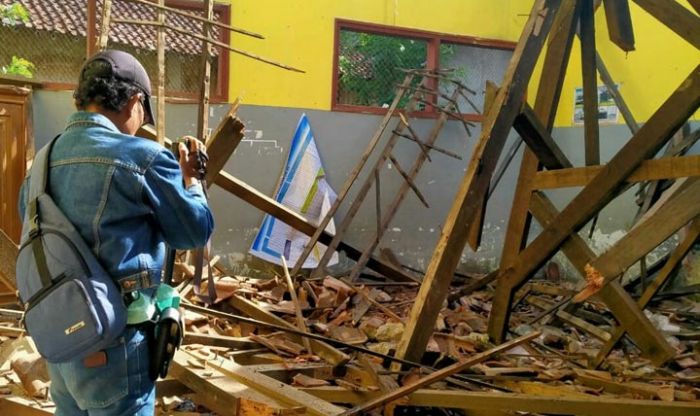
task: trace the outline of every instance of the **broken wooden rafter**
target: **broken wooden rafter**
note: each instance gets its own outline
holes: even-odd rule
[[[298,329],[303,332],[308,332],[308,331],[297,295],[295,286],[291,276],[290,275],[284,255],[280,256],[282,262],[284,274],[288,289],[294,308],[297,325]],[[307,353],[311,354],[312,350],[309,339],[306,337],[302,337],[302,341]]]
[[[622,415],[649,416],[695,416],[700,409],[700,402],[665,402],[659,401],[613,398],[592,395],[588,398],[554,397],[538,396],[529,394],[480,392],[474,392],[428,389],[420,389],[408,395],[406,405],[413,406],[464,409],[474,415],[482,414],[491,415],[499,411],[508,413],[521,412],[541,414],[554,414],[578,416],[592,416],[610,413],[612,411]],[[362,404],[380,396],[381,392],[360,392],[334,387],[303,388],[302,390],[327,401],[339,403]]]
[[[656,329],[619,282],[613,282],[606,286],[598,293],[598,297],[602,300],[622,327],[629,331],[631,338],[645,356],[649,357],[656,362],[665,362],[673,353],[669,344]],[[596,255],[579,235],[574,232],[562,246],[561,250],[580,274],[585,277],[585,266],[595,259]],[[559,213],[549,199],[540,192],[536,192],[531,195],[530,210],[537,221],[544,227],[549,226]]]
[[[132,19],[112,19],[112,22],[122,24],[160,27],[200,40],[241,55],[265,63],[287,70],[300,73],[305,73],[305,71],[291,66],[274,61],[270,59],[253,54],[231,46],[217,40],[211,38],[207,38],[191,31],[180,27],[167,24],[162,24],[158,22]]]
[[[428,386],[449,376],[460,372],[486,360],[496,354],[507,351],[521,344],[532,340],[541,334],[538,330],[527,335],[516,338],[498,346],[483,352],[475,354],[463,360],[444,368],[434,372],[412,383],[368,401],[343,413],[344,416],[359,415],[364,415],[368,411],[376,408],[401,398],[423,387]]]
[[[598,93],[596,63],[595,14],[594,0],[577,0],[581,3],[581,9],[579,21],[580,34],[583,92],[583,100],[585,148],[585,166],[597,165],[600,163],[600,148],[598,114]]]
[[[532,109],[528,104],[524,104],[522,111],[515,119],[513,126],[525,142],[536,155],[543,166],[550,170],[554,170],[573,167],[571,163],[558,146],[547,129],[541,122]]]
[[[658,0],[632,0],[643,9],[696,48],[700,50],[700,18],[675,0],[662,1]]]
[[[628,0],[603,0],[609,36],[610,40],[624,51],[629,52],[635,50],[635,41],[633,28]]]
[[[458,264],[467,241],[471,225],[474,220],[474,213],[485,197],[501,151],[515,119],[520,112],[528,82],[557,11],[562,2],[557,0],[537,0],[534,5],[505,75],[504,80],[493,104],[499,110],[489,111],[484,121],[480,138],[474,149],[469,167],[458,190],[432,257],[415,303],[411,311],[406,329],[397,349],[397,356],[414,360],[418,360],[424,352],[431,332],[424,329],[434,327],[438,314],[447,295],[451,278]]]
[[[510,311],[510,303],[513,292],[553,255],[567,237],[578,230],[615,197],[616,191],[630,174],[645,160],[656,154],[672,135],[697,109],[700,102],[700,66],[696,66],[682,83],[651,117],[647,122],[609,162],[601,172],[569,203],[555,220],[553,225],[549,226],[508,265],[502,268],[489,322],[489,335],[496,340],[503,339]]]
[[[147,0],[127,0],[125,1],[144,4],[162,10],[183,16],[207,24],[214,25],[227,30],[260,39],[266,39],[262,35],[226,24],[209,17],[205,18],[176,8],[159,5]]]
[[[638,306],[643,310],[655,295],[668,280],[672,274],[700,236],[700,220],[694,220],[689,226],[685,237],[672,252],[669,258],[659,272],[654,280],[644,291],[637,301]],[[625,333],[625,327],[619,326],[612,334],[611,338],[599,351],[592,364],[596,367],[600,366]]]
[[[675,179],[694,176],[700,176],[700,154],[680,157],[666,157],[643,161],[635,171],[625,180],[629,183],[652,181],[668,179]],[[605,169],[604,165],[564,169],[553,171],[538,171],[532,181],[532,189],[551,189],[586,186],[595,176]]]

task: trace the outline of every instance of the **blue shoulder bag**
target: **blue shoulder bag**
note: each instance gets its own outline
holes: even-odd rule
[[[20,248],[17,260],[16,276],[20,299],[25,305],[25,328],[34,341],[40,354],[50,362],[64,362],[84,358],[109,346],[122,334],[127,322],[127,312],[121,291],[112,278],[104,269],[73,225],[66,217],[47,192],[48,163],[51,149],[58,136],[36,154],[30,176],[27,211],[24,218]]]

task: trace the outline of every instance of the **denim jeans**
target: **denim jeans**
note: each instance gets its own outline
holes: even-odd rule
[[[100,367],[88,368],[79,360],[63,363],[48,363],[51,382],[50,394],[56,405],[55,416],[150,416],[154,415],[155,393],[155,384],[149,377],[149,364],[150,360],[148,336],[144,330],[128,326],[122,337],[115,341],[115,345],[106,349],[107,363]]]

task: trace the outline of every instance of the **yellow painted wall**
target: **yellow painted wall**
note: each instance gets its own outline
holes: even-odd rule
[[[700,62],[700,52],[661,23],[631,1],[631,13],[634,29],[636,50],[626,53],[609,41],[604,11],[601,6],[595,14],[596,26],[596,44],[598,51],[613,79],[620,87],[620,92],[638,123],[646,121],[653,113],[670,95]],[[574,88],[582,86],[580,50],[580,44],[577,38],[574,43],[555,123],[555,126],[573,126]],[[530,90],[535,92],[539,79],[539,66],[530,82]],[[700,110],[691,119],[700,120]],[[686,0],[680,0],[681,4],[691,9]],[[625,124],[620,114],[618,124]],[[528,95],[533,100],[535,93]],[[599,78],[598,85],[604,85]]]
[[[230,99],[240,96],[245,104],[330,110],[334,42],[334,19],[338,18],[445,33],[517,41],[534,0],[263,0],[229,0],[232,5],[232,24],[266,35],[265,41],[234,34],[232,38],[232,46],[305,70],[305,74],[293,73],[234,54],[231,59]],[[637,50],[626,54],[608,40],[606,21],[602,6],[596,13],[596,40],[599,52],[637,120],[645,121],[700,61],[700,52],[630,1]],[[574,46],[555,124],[559,126],[572,126],[574,89],[582,84],[579,43],[576,39]],[[539,75],[539,65],[532,79],[528,96],[534,98]],[[700,121],[700,111],[693,118]],[[689,8],[687,0],[679,1]]]
[[[232,53],[230,92],[231,100],[240,95],[244,104],[307,108],[330,110],[334,40],[334,20],[338,18],[452,34],[475,36],[513,41],[517,39],[527,16],[518,16],[512,9],[528,11],[527,6],[521,7],[522,0],[317,0],[232,0],[232,25],[252,30],[265,35],[264,41],[233,34],[232,46],[305,70],[306,74],[292,73]]]

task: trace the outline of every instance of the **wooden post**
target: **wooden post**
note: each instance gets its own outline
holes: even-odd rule
[[[197,137],[206,144],[209,139],[209,115],[210,93],[211,61],[212,45],[206,41],[202,41],[201,72],[202,77],[201,81],[200,100],[198,108],[198,120]],[[214,4],[213,0],[205,0],[204,5],[204,15],[209,22],[214,18],[213,8]],[[207,22],[202,23],[203,31],[202,35],[206,38],[213,38],[211,24]]]
[[[415,303],[410,314],[408,324],[397,349],[397,357],[418,361],[422,356],[442,305],[447,296],[450,281],[456,269],[468,239],[471,225],[475,220],[475,213],[484,200],[501,151],[516,117],[520,112],[526,88],[555,16],[562,2],[558,0],[538,0],[534,4],[493,105],[495,110],[490,111],[484,121],[480,138],[475,147],[470,163],[445,222],[441,235],[428,267]]]
[[[100,34],[97,46],[97,51],[101,51],[107,48],[109,36],[110,22],[111,16],[112,0],[104,0],[103,4],[102,13]]]
[[[97,0],[87,0],[86,17],[86,57],[89,57],[93,55],[97,46],[98,39],[97,32]]]
[[[157,65],[158,69],[157,80],[157,117],[156,123],[157,139],[158,143],[164,144],[165,138],[165,48],[166,44],[165,21],[165,12],[162,8],[157,10],[157,21],[159,25],[157,28]],[[165,0],[158,0],[159,6],[164,6]]]
[[[583,89],[583,101],[585,145],[585,164],[588,166],[600,164],[599,134],[598,113],[598,93],[596,63],[596,51],[594,9],[594,0],[581,0],[582,5],[580,16],[580,31]]]

